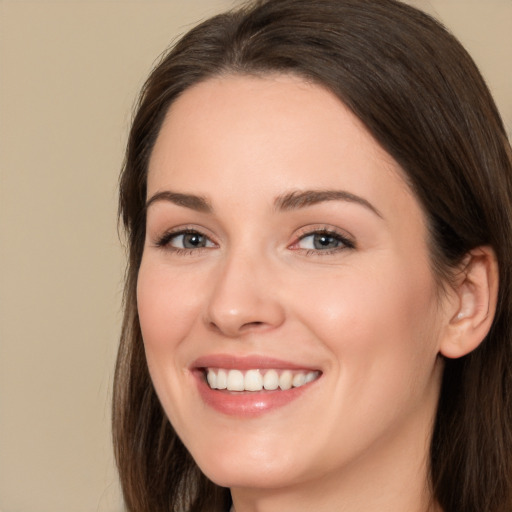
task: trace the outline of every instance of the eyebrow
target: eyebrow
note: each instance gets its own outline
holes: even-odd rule
[[[274,204],[275,208],[282,211],[298,209],[314,205],[322,202],[331,201],[344,201],[358,204],[366,208],[381,218],[383,217],[379,210],[368,201],[361,197],[346,191],[340,190],[307,190],[305,191],[293,191],[280,196],[275,200]]]
[[[204,197],[196,195],[180,193],[169,191],[162,191],[156,193],[148,199],[145,205],[146,210],[154,203],[160,201],[165,201],[173,203],[177,205],[201,212],[208,213],[212,212],[212,207],[208,200]]]
[[[308,190],[304,191],[292,191],[277,197],[274,202],[274,206],[277,210],[284,211],[294,210],[303,208],[327,201],[344,201],[358,204],[366,208],[382,219],[383,217],[379,210],[368,201],[361,197],[349,192],[341,190]],[[181,193],[170,191],[162,191],[156,193],[148,199],[145,205],[146,210],[154,203],[160,201],[165,201],[200,212],[207,213],[214,212],[210,203],[205,197],[192,194]]]

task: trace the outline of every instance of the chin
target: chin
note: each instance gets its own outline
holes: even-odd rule
[[[258,467],[258,468],[251,467],[235,468],[232,467],[228,468],[212,468],[211,472],[202,471],[213,482],[221,487],[236,488],[248,488],[269,489],[282,488],[288,485],[293,484],[294,480],[286,470],[278,470],[276,467],[271,469]]]
[[[206,459],[202,458],[196,460],[202,472],[212,481],[219,486],[233,488],[277,488],[287,486],[300,479],[297,470],[297,464],[292,465],[281,458],[274,457],[269,460],[264,457],[252,457],[248,455],[240,455],[232,456],[227,452],[225,455],[217,455],[214,459],[210,458]]]

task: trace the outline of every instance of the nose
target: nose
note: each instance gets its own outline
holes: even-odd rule
[[[268,330],[278,327],[285,321],[285,311],[276,286],[279,280],[276,276],[270,265],[261,255],[252,257],[246,254],[233,254],[223,262],[221,268],[217,268],[217,273],[214,277],[214,285],[207,305],[206,320],[208,327],[228,337],[238,337],[251,332]]]

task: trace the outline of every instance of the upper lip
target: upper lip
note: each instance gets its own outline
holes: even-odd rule
[[[235,369],[243,370],[256,369],[280,369],[303,370],[311,371],[319,369],[309,365],[305,365],[270,357],[259,355],[238,356],[227,354],[214,354],[200,357],[193,362],[191,368],[212,368]]]

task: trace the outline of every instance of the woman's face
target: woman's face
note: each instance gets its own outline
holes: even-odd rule
[[[148,365],[158,396],[176,431],[205,474],[220,485],[234,487],[283,487],[317,481],[332,476],[392,467],[394,471],[422,471],[437,400],[441,370],[437,355],[446,319],[429,261],[425,220],[419,205],[402,178],[400,168],[338,99],[323,88],[289,76],[250,77],[228,76],[208,80],[188,90],[171,106],[150,159],[148,183],[147,236],[138,281],[138,306]]]

